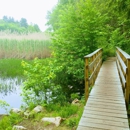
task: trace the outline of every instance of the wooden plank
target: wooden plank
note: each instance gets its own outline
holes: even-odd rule
[[[93,68],[95,64],[99,59],[100,58],[101,60],[101,55],[103,54],[100,53],[89,66],[89,68],[90,72]]]
[[[105,129],[95,128],[82,126],[78,126],[77,130],[103,130]],[[107,128],[107,130],[108,130],[108,129]]]
[[[84,110],[88,111],[86,110],[98,111],[102,112],[103,110],[103,112],[114,113],[124,114],[127,115],[127,112],[125,111],[115,109],[117,110],[113,109],[111,109],[105,108],[106,109],[102,108],[94,107],[89,106],[85,106],[85,108]]]
[[[121,90],[122,90],[122,88],[121,84],[119,85],[114,84],[116,85],[107,84],[103,84],[99,85],[100,84],[96,84],[92,87],[94,87],[101,89],[99,88],[104,89],[102,88],[107,89],[113,89],[111,88],[118,90],[116,89]]]
[[[124,74],[126,74],[127,67],[124,62],[121,58],[117,52],[116,51],[117,59],[119,62],[123,70]]]
[[[107,84],[108,82],[106,81],[100,81],[96,80],[95,83],[96,84]],[[112,84],[115,85],[113,84],[120,85],[122,84],[119,82],[109,82],[110,83],[108,84]]]
[[[88,100],[87,103],[87,104],[92,103],[90,104],[95,104],[106,105],[118,107],[122,107],[126,108],[124,104],[118,104],[106,102],[100,102],[94,101],[90,100],[92,101]]]
[[[89,97],[88,101],[89,100],[90,101],[103,102],[112,103],[117,104],[121,104],[125,105],[125,102],[123,101],[118,100],[120,101],[113,100],[111,99],[112,100],[108,99],[110,100],[105,99],[93,98]]]
[[[110,97],[112,97],[114,99],[115,98],[116,100],[119,99],[123,98],[121,99],[125,98],[119,95],[114,95],[116,96],[112,95],[108,95],[102,94],[102,95],[98,93],[91,94],[91,92],[89,96],[94,96],[99,97],[99,96],[103,98],[105,97],[105,96],[109,98]]]
[[[116,65],[115,59],[109,59],[109,61],[103,63],[95,83],[89,95],[88,100],[86,103],[86,105],[84,108],[83,114],[79,123],[77,130],[129,130],[129,127],[127,114],[124,96],[122,89],[122,85],[119,78],[120,78],[118,72]]]
[[[120,87],[117,88],[109,87],[110,88],[106,87],[101,86],[103,87],[97,87],[93,86],[93,89],[90,91],[104,92],[102,91],[114,92],[122,93],[123,94],[122,88],[118,88]],[[119,91],[120,92],[118,92],[118,91]]]
[[[100,70],[99,75],[106,75],[107,74],[110,78],[110,75],[116,76],[120,76],[118,74],[118,71],[115,72],[105,71],[106,70],[102,71]]]
[[[126,80],[121,69],[118,61],[117,62],[117,66],[119,70],[120,75],[123,87],[125,88],[126,86]]]
[[[92,98],[96,99],[94,98],[100,99],[109,100],[118,101],[125,102],[124,97],[122,99],[122,96],[114,95],[107,95],[105,96],[100,94],[96,94],[96,97],[92,94],[88,96],[91,98]]]
[[[116,96],[124,98],[122,97],[124,97],[123,94],[114,93],[114,94],[112,93],[108,93],[106,92],[102,93],[98,92],[100,93],[92,91],[91,91],[90,95],[102,95],[106,96],[104,95],[109,96],[107,95],[112,96],[115,94],[115,95]]]
[[[105,96],[105,97],[101,95],[93,96],[95,95],[89,95],[90,99],[91,98],[103,99],[107,100],[120,101],[125,102],[124,98],[120,97],[112,96]]]
[[[125,97],[127,107],[127,109],[129,105],[130,91],[130,55],[128,60],[127,58],[127,64],[128,70],[126,76],[126,82],[127,82],[126,86],[126,90]]]
[[[101,70],[100,68],[100,73],[104,73],[105,72],[109,73],[116,72],[112,74],[117,75],[118,75],[118,72],[116,67],[104,66],[102,64]]]
[[[99,76],[97,80],[98,81],[104,81],[105,80],[107,82],[119,82],[120,84],[120,79],[116,78],[115,79],[110,77],[106,79],[106,77],[101,77]]]
[[[103,105],[92,103],[86,104],[87,107],[91,107],[102,108],[107,109],[107,108],[111,109],[116,110],[126,111],[126,108],[122,107],[118,107],[106,105],[103,106]]]
[[[119,78],[119,75],[113,75],[109,76],[111,75],[105,75],[107,74],[104,75],[100,72],[99,71],[98,77],[102,77],[106,78],[104,77],[111,78]]]
[[[130,58],[130,55],[125,52],[118,47],[116,47],[118,51],[122,53],[122,54],[126,59],[129,58]]]
[[[99,68],[102,61],[101,59],[96,66],[93,72],[89,78],[89,84],[92,84],[92,82],[96,73],[97,73],[97,69]]]
[[[113,94],[117,93],[123,95],[123,91],[122,90],[117,88],[117,89],[110,88],[102,89],[98,87],[94,87],[91,91],[92,92],[99,92],[104,93],[102,92],[112,93],[110,94],[114,93]]]
[[[98,85],[100,84],[95,84],[94,87],[109,88],[117,88],[122,89],[122,86],[120,85],[118,85],[114,84],[116,85],[108,84],[104,84]]]
[[[125,118],[112,117],[110,116],[98,115],[87,113],[83,113],[82,117],[83,117],[87,118],[85,117],[97,119],[98,121],[98,119],[112,121],[123,122],[128,123],[128,120]]]
[[[88,73],[88,58],[85,58],[85,98],[86,102],[87,101],[89,94],[89,84],[88,80],[87,81],[86,79],[88,79],[89,76]]]
[[[104,67],[102,66],[102,68],[100,69],[100,73],[108,72],[107,73],[113,73],[114,75],[118,75],[118,72],[116,66],[115,68],[109,66],[104,66]],[[114,73],[113,73],[114,72]]]
[[[121,89],[122,91],[122,85],[120,84],[102,84],[104,83],[101,84],[97,83],[99,84],[94,84],[93,88],[94,87],[98,87],[105,88],[105,89],[108,88],[109,89],[110,88]],[[99,89],[100,89],[101,88],[99,88]]]
[[[125,112],[126,108],[124,105],[115,104],[109,103],[95,102],[94,101],[92,102],[87,101],[87,105],[91,105],[102,106],[112,108],[121,109],[119,110],[124,110]]]
[[[112,90],[113,89],[118,90],[122,90],[121,84],[120,85],[116,85],[116,83],[114,87],[114,84],[108,84],[110,85],[103,84],[99,85],[101,84],[96,84],[92,87],[95,89],[102,90],[103,88],[106,89],[111,89]],[[95,86],[96,86],[96,87],[95,88]],[[116,86],[117,86],[117,87],[116,88]],[[122,91],[122,92],[123,92],[124,91]]]
[[[122,128],[124,127],[111,126],[109,123],[109,125],[99,124],[95,124],[91,122],[86,122],[88,123],[84,122],[86,123],[82,122],[80,124],[81,126],[85,126],[94,128],[98,128],[106,130],[129,130],[129,128],[124,128],[126,127]]]
[[[101,86],[98,84],[97,84],[93,86],[93,89],[96,90],[104,90],[102,89],[107,90],[115,90],[113,89],[117,90],[121,90],[122,94],[123,93],[122,88],[118,86],[119,87],[111,86],[113,85],[107,86],[104,85],[106,84],[101,84]],[[121,86],[121,85],[120,84],[120,86]],[[96,87],[95,88],[95,86],[96,86]]]
[[[92,90],[91,91],[91,92],[95,93],[93,92],[98,93],[104,93],[105,92],[110,93],[114,95],[115,94],[116,95],[117,94],[124,95],[122,91],[123,90],[114,89],[110,89],[110,88],[105,90],[104,88],[99,89],[95,88]]]
[[[115,96],[113,95],[118,96],[119,96],[123,98],[124,95],[123,94],[118,92],[119,93],[113,92],[111,92],[107,91],[109,92],[103,91],[98,91],[100,92],[96,91],[92,91],[91,94],[91,95],[94,94],[104,95],[108,95],[112,96],[110,95]]]
[[[96,53],[101,51],[102,53],[102,48],[98,49],[90,54],[89,54],[83,57],[85,58],[89,58],[96,54]]]
[[[103,74],[99,72],[98,75],[98,77],[110,78],[115,78],[119,78],[119,75],[111,75],[112,76],[110,77],[110,75],[104,75]]]
[[[98,119],[98,120],[94,118],[84,117],[82,118],[81,118],[80,122],[84,123],[84,125],[86,121],[87,123],[90,122],[95,124],[99,124],[110,125],[111,123],[111,126],[116,126],[126,128],[128,128],[128,122],[124,122],[110,121],[102,119]],[[80,124],[80,123],[79,122],[79,124]]]
[[[115,113],[107,113],[103,111],[102,112],[98,111],[87,110],[82,113],[87,113],[97,115],[101,115],[113,117],[124,118],[128,119],[127,118],[127,115],[123,114]]]

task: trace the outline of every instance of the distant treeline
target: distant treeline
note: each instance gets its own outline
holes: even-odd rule
[[[3,16],[2,20],[1,18],[0,21],[0,31],[10,30],[12,32],[22,33],[33,32],[38,32],[42,31],[40,30],[38,25],[36,24],[32,24],[30,25],[28,24],[26,19],[25,18],[21,18],[20,21],[16,20],[12,17]]]

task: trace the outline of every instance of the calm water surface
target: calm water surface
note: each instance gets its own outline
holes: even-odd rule
[[[15,108],[19,108],[21,105],[22,101],[22,97],[20,95],[21,92],[20,87],[22,84],[23,80],[18,78],[10,78],[6,79],[0,79],[0,100],[3,100],[7,102],[10,106],[8,109]],[[0,109],[0,114],[5,114],[7,113],[6,110],[5,110],[1,108]]]

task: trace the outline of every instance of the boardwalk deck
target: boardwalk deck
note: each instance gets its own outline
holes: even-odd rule
[[[125,102],[119,77],[118,72],[116,65],[116,61],[112,59],[110,59],[103,63],[97,78],[95,82],[93,89],[92,89],[85,107],[84,106],[84,111],[79,123],[77,130],[129,130],[129,127],[127,114]]]

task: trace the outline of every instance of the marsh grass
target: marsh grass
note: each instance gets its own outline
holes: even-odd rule
[[[20,59],[0,59],[0,76],[4,78],[5,76],[5,78],[9,77],[13,78],[11,77],[23,77],[23,69],[21,65],[22,60]]]
[[[0,32],[0,58],[10,58],[27,59],[34,59],[35,57],[42,58],[50,57],[51,53],[50,49],[49,48],[51,44],[50,36],[47,34],[41,33],[25,34],[22,35],[2,32]]]
[[[51,52],[50,51],[49,47],[51,43],[50,41],[46,41],[32,40],[14,40],[4,39],[0,39],[0,58],[11,58],[28,59],[34,59],[36,57],[40,58],[44,58],[49,57]]]
[[[33,40],[46,40],[44,41],[49,40],[50,40],[51,37],[50,36],[48,33],[38,32],[40,33],[27,33],[19,34],[16,32],[12,33],[8,30],[4,31],[0,31],[0,39],[6,39],[13,40],[11,39],[20,40],[24,40],[22,39],[28,40],[32,39]]]

